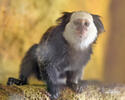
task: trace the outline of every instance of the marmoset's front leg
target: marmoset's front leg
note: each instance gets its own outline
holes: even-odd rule
[[[68,71],[67,74],[67,85],[74,91],[78,93],[84,92],[83,91],[84,85],[84,81],[82,80],[83,70],[79,70],[75,71]]]
[[[56,67],[51,66],[47,66],[46,69],[46,77],[47,89],[51,96],[49,97],[53,100],[57,99],[60,95],[60,93],[62,89],[64,86],[64,85],[59,83],[60,78],[59,77],[60,74],[56,68]]]

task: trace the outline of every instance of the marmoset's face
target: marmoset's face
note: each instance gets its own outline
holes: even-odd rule
[[[96,39],[98,34],[96,33],[98,32],[96,27],[94,23],[94,21],[92,15],[86,12],[78,11],[80,12],[74,12],[71,16],[69,23],[68,22],[65,28],[64,34],[63,34],[65,39],[74,47],[77,49],[83,49],[87,47],[92,43],[93,43],[95,39]]]

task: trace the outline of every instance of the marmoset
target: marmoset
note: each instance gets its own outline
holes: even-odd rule
[[[19,85],[24,85],[28,83],[28,79],[33,73],[39,80],[43,81],[42,80],[46,82],[47,84],[47,89],[51,96],[49,97],[52,99],[56,99],[59,97],[60,93],[64,86],[67,86],[78,93],[83,91],[82,87],[84,86],[79,83],[82,82],[83,71],[85,67],[85,66],[89,60],[92,53],[92,45],[97,39],[100,33],[104,32],[104,27],[100,19],[100,16],[86,12],[82,11],[75,11],[73,12],[64,12],[62,16],[61,17],[57,19],[57,25],[51,27],[47,30],[38,44],[34,44],[28,51],[24,57],[21,63],[19,77],[19,79],[17,79],[10,77],[8,80],[7,84],[10,85],[14,84]]]

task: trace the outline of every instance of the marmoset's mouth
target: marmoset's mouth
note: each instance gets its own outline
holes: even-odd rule
[[[87,32],[87,28],[83,27],[81,28],[77,28],[77,34],[81,35],[85,35]]]
[[[78,31],[77,34],[78,34],[80,38],[86,38],[87,32],[87,30],[81,30],[83,31]]]

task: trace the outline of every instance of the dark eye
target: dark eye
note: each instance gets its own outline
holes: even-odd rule
[[[88,27],[90,24],[90,23],[86,21],[84,24],[84,25]]]

